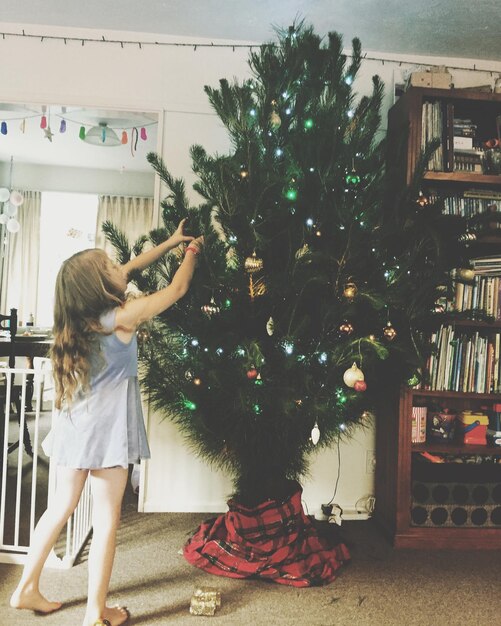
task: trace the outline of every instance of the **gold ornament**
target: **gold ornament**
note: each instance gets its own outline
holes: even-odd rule
[[[221,592],[212,587],[201,587],[196,590],[191,598],[190,607],[190,613],[193,615],[203,615],[210,616],[214,615],[217,609],[221,607]]]
[[[345,284],[345,285],[343,293],[344,297],[350,300],[354,299],[357,294],[358,290],[357,285],[353,282],[349,282]]]
[[[343,334],[345,335],[349,335],[353,332],[354,328],[352,324],[346,321],[344,321],[339,327],[339,331]]]
[[[388,341],[393,341],[397,335],[397,332],[390,321],[388,321],[385,328],[383,329],[383,333],[385,337]]]
[[[209,318],[213,316],[213,315],[217,315],[220,311],[220,309],[217,305],[214,299],[214,297],[212,297],[209,304],[202,305],[201,309],[203,313],[209,317]]]
[[[419,191],[418,197],[416,200],[416,204],[417,204],[421,207],[427,206],[429,203],[429,198],[424,195],[422,191]]]
[[[473,269],[467,268],[460,268],[456,270],[456,274],[458,278],[464,281],[471,282],[473,281],[475,277],[475,273]]]
[[[282,121],[279,115],[276,110],[273,110],[270,115],[269,122],[270,120],[270,126],[275,130],[279,128],[280,128]]]
[[[297,250],[295,254],[295,258],[298,260],[305,256],[305,255],[309,253],[309,248],[308,244],[304,244],[302,247]]]
[[[240,172],[240,177],[243,179],[247,178],[249,176],[249,172],[247,170],[243,169]]]
[[[252,301],[257,297],[263,296],[266,293],[267,289],[264,279],[264,277],[254,280],[252,275],[249,276],[249,294]]]
[[[263,269],[263,260],[257,257],[255,250],[251,256],[246,258],[244,265],[246,271],[250,274],[257,272]]]

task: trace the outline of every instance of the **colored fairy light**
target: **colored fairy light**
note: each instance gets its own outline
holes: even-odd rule
[[[66,131],[66,121],[65,119],[61,119],[59,131],[61,133],[65,133]]]
[[[347,115],[350,119],[354,117],[354,112],[353,110],[349,110],[347,113]]]
[[[318,357],[319,362],[321,363],[325,363],[327,360],[328,356],[326,352],[322,352]]]
[[[255,117],[257,113],[255,109],[251,109],[250,111],[250,115],[253,117]]]
[[[199,345],[199,341],[196,339],[192,339],[191,344],[193,347],[197,347]]]
[[[253,410],[256,414],[260,414],[262,411],[262,410],[259,404],[254,404],[253,406]]]
[[[147,139],[147,132],[145,127],[142,127],[140,131],[140,134],[141,140],[146,141]]]
[[[79,132],[79,138],[82,140],[84,140],[86,135],[85,127],[83,126],[81,126]]]
[[[289,188],[286,192],[286,198],[293,201],[297,199],[297,190],[293,188]]]
[[[192,410],[196,410],[197,406],[193,401],[186,399],[184,402],[184,406],[189,410],[194,411]]]
[[[47,126],[47,117],[44,115],[43,114],[41,118],[40,127],[41,129],[45,129]]]
[[[222,351],[224,350],[220,347],[216,349],[216,355],[217,353],[220,357],[222,355],[224,351]]]
[[[7,129],[7,123],[4,121],[3,120],[0,127],[0,131],[2,135],[7,135],[8,130]]]
[[[128,135],[125,129],[124,131],[123,129],[121,139],[121,144],[124,145],[128,143]]]
[[[353,82],[353,77],[351,75],[347,75],[345,78],[345,82],[347,85],[351,85]]]
[[[275,150],[275,154],[278,158],[278,156],[282,156],[283,154],[283,150],[281,148],[278,148]]]
[[[314,224],[314,220],[312,218],[308,218],[306,221],[306,225],[309,227],[312,227]]]
[[[304,127],[307,131],[308,130],[314,127],[314,123],[313,119],[309,118],[304,121]]]

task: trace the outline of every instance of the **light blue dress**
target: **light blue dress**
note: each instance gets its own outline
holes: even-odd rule
[[[43,451],[59,465],[81,469],[107,468],[138,463],[140,459],[150,458],[150,451],[147,440],[140,398],[137,359],[137,342],[135,334],[129,343],[122,342],[114,332],[116,308],[101,315],[100,322],[109,335],[98,334],[99,350],[91,355],[90,390],[86,393],[78,391],[70,409],[64,408],[55,416],[52,428],[42,444]]]

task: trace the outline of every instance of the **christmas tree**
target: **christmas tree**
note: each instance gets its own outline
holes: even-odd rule
[[[442,216],[440,206],[419,194],[419,178],[435,145],[429,146],[416,173],[416,183],[398,196],[390,174],[384,177],[385,143],[377,139],[384,86],[375,75],[370,94],[358,98],[353,88],[362,58],[360,41],[353,39],[351,56],[343,55],[341,36],[331,32],[325,41],[302,23],[278,35],[278,41],[249,54],[253,78],[241,82],[222,79],[218,88],[205,87],[211,105],[228,132],[232,148],[224,155],[209,155],[201,145],[192,146],[191,155],[198,181],[194,187],[203,200],[199,206],[189,204],[183,180],[173,177],[158,154],[147,157],[169,190],[162,204],[163,227],[152,231],[131,250],[125,238],[109,223],[104,228],[124,262],[148,240],[155,245],[170,235],[181,219],[187,218],[191,233],[206,238],[203,255],[189,294],[142,331],[141,355],[144,373],[142,381],[154,406],[177,423],[192,447],[207,460],[232,475],[239,500],[250,505],[283,495],[290,480],[304,476],[311,451],[348,435],[368,418],[380,395],[392,392],[419,370],[427,347],[419,330],[447,286],[446,271],[457,264],[461,252],[458,238],[464,226],[459,219]],[[163,259],[134,280],[145,294],[168,284],[181,259],[175,253]]]

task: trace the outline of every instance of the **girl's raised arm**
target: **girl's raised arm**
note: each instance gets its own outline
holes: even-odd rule
[[[137,326],[157,315],[171,306],[186,294],[190,285],[196,265],[197,258],[203,241],[201,237],[190,243],[188,247],[183,261],[174,276],[170,285],[159,291],[150,295],[127,301],[121,308],[117,310],[116,323],[118,327],[127,332],[134,332]]]
[[[134,258],[122,266],[122,270],[126,275],[128,277],[132,271],[138,270],[141,271],[150,265],[166,253],[176,247],[181,243],[192,241],[195,237],[184,235],[183,230],[186,219],[182,219],[176,230],[171,237],[154,248],[145,252]]]

